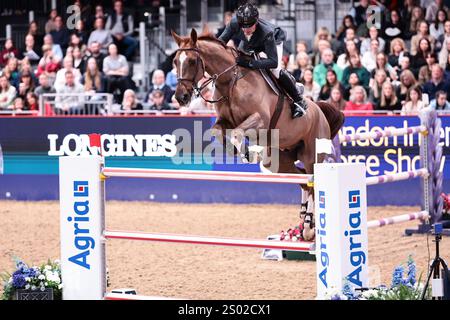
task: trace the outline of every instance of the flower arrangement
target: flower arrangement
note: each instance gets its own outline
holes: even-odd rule
[[[301,223],[293,228],[290,228],[286,231],[281,231],[280,236],[280,240],[283,241],[300,241],[304,240],[302,236],[302,234],[303,228],[304,228],[302,223]]]
[[[327,293],[325,299],[334,300],[420,300],[425,286],[420,282],[420,278],[416,282],[416,264],[410,255],[406,264],[406,276],[405,273],[405,266],[401,265],[395,267],[393,272],[391,286],[390,288],[382,285],[376,288],[369,289],[364,291],[357,291],[350,285],[348,281],[345,283],[341,291],[331,288]],[[429,289],[425,297],[430,298],[430,292]]]
[[[13,300],[15,297],[15,292],[21,289],[42,292],[48,289],[53,289],[53,298],[59,301],[62,297],[62,292],[61,271],[59,260],[52,261],[48,260],[48,262],[39,266],[34,266],[30,267],[25,263],[19,259],[15,259],[16,270],[12,274],[8,273],[5,273],[0,276],[4,282],[4,291],[2,297],[3,300]]]

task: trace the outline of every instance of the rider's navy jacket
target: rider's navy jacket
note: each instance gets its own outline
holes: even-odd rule
[[[249,53],[253,51],[256,53],[264,52],[268,58],[254,61],[252,61],[252,67],[259,69],[274,69],[278,67],[278,55],[276,46],[287,39],[284,31],[280,28],[263,19],[259,19],[255,31],[248,42],[247,38],[237,22],[237,18],[234,16],[230,23],[226,27],[224,31],[219,38],[226,43],[232,38],[235,37],[241,40],[239,48],[245,52]]]

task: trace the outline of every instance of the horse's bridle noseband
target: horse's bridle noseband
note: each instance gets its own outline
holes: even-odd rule
[[[202,94],[203,89],[211,83],[215,88],[216,81],[223,75],[229,71],[236,68],[237,64],[236,63],[219,73],[220,74],[215,74],[211,76],[198,88],[196,79],[200,68],[198,68],[192,79],[187,78],[183,78],[177,75],[177,82],[187,81],[192,83],[192,87],[196,96],[200,96],[203,100],[209,103],[217,103],[230,98],[227,96],[223,96],[216,100],[209,100],[205,98]],[[200,55],[199,48],[180,48],[176,51],[184,52],[182,51],[192,51],[196,53],[196,61],[198,66],[200,60],[202,68],[202,79],[206,71],[205,65],[203,60]],[[235,69],[235,75],[237,75],[237,71]]]

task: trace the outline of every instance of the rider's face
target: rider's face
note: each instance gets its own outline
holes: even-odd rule
[[[255,23],[252,27],[246,28],[242,28],[243,31],[246,36],[250,36],[255,32],[256,28],[256,24]]]

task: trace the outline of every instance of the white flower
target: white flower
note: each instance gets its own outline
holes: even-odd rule
[[[46,265],[44,268],[44,270],[50,270],[53,268],[49,265]]]
[[[44,285],[47,286],[48,286],[48,282],[45,282]]]
[[[36,286],[34,285],[32,285],[31,288],[31,290],[36,290]]]
[[[55,259],[54,262],[55,264],[59,265],[60,264],[60,260],[59,259]]]
[[[45,276],[41,274],[41,275],[38,276],[39,281],[40,280],[44,280],[45,278]]]
[[[62,283],[61,285],[60,283],[58,286],[58,289],[62,289],[63,287]]]
[[[31,280],[31,278],[29,277],[25,277],[25,281],[28,282],[32,281]]]
[[[41,291],[45,291],[45,287],[41,287],[40,289]]]
[[[13,278],[11,277],[10,276],[8,283],[9,284],[11,284],[13,282]]]
[[[28,283],[25,287],[26,290],[30,289],[30,285]]]

